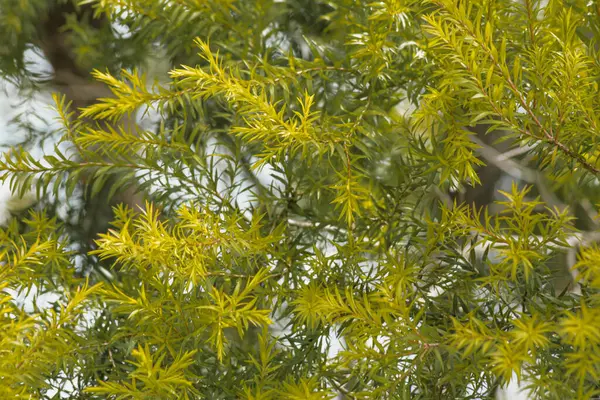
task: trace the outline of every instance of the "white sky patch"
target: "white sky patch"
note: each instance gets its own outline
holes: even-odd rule
[[[528,384],[524,380],[520,386],[517,380],[517,376],[513,374],[510,384],[505,387],[499,388],[496,394],[496,400],[526,400],[530,399],[529,392],[522,388]]]
[[[24,59],[26,66],[26,70],[31,73],[35,74],[44,79],[50,78],[53,73],[53,69],[51,65],[48,61],[43,55],[42,52],[39,48],[34,46],[30,46],[25,50],[24,55]]]
[[[43,310],[51,307],[53,303],[59,300],[61,296],[57,293],[49,292],[38,294],[38,287],[34,284],[28,292],[23,291],[19,293],[11,289],[6,289],[6,293],[13,297],[15,304],[19,307],[23,307],[24,311],[28,313],[33,313],[36,307]]]

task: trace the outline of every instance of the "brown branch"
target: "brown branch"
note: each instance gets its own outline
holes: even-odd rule
[[[600,170],[590,163],[581,155],[570,149],[562,143],[546,129],[529,106],[523,96],[521,92],[513,81],[509,74],[504,71],[505,69],[495,57],[485,41],[480,40],[479,35],[459,19],[454,19],[456,26],[473,39],[485,52],[487,56],[498,71],[505,82],[516,97],[521,107],[523,108],[543,134],[542,138],[534,134],[523,128],[519,127],[503,115],[496,105],[493,105],[495,112],[506,122],[520,133],[538,140],[541,140],[555,146],[559,150],[580,164],[587,170],[596,175],[600,175]],[[447,9],[442,2],[436,0],[436,4],[442,8]],[[477,81],[478,85],[484,94],[487,95],[478,79]],[[468,69],[465,62],[465,68]],[[488,100],[493,103],[489,97]],[[449,45],[448,41],[444,41]]]

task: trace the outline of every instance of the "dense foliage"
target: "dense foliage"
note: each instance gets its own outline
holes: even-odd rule
[[[493,398],[497,388],[517,379],[539,399],[588,399],[600,395],[600,240],[596,203],[600,203],[600,9],[595,2],[545,0],[389,0],[366,2],[351,0],[94,0],[4,0],[0,3],[1,75],[23,87],[53,91],[63,136],[52,154],[37,158],[29,142],[2,155],[0,176],[20,196],[34,190],[42,205],[18,215],[1,233],[0,391],[6,398],[217,399],[472,399]],[[97,101],[83,101],[71,80],[57,80],[63,66],[83,80],[90,75],[105,92]],[[27,67],[25,54],[32,49],[48,57],[56,75],[42,78]],[[94,212],[127,190],[140,192],[129,205],[115,204],[109,229]],[[28,293],[56,295],[51,306],[28,309],[16,299]],[[72,197],[84,203],[66,218],[52,204]],[[148,111],[157,115],[157,123],[145,126],[133,117]],[[152,82],[158,61],[169,64],[169,74]],[[70,66],[51,60],[57,54],[70,54]]]

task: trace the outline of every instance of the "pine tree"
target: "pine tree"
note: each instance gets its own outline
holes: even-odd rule
[[[34,190],[42,206],[20,214],[1,230],[0,311],[0,392],[6,398],[157,399],[493,399],[498,388],[517,380],[538,399],[591,399],[600,395],[600,240],[598,218],[600,162],[600,8],[595,2],[545,0],[389,0],[366,2],[351,0],[52,0],[4,0],[0,6],[0,71],[20,87],[55,91],[55,108],[62,127],[54,152],[38,159],[28,143],[9,149],[0,160],[0,177],[18,197]],[[51,62],[55,74],[45,81],[26,67],[26,49],[39,49]],[[78,197],[85,203],[74,218],[63,218],[49,199]],[[54,295],[51,306],[28,308],[16,300],[29,293]],[[169,64],[168,78],[151,82],[157,53]],[[127,123],[136,115],[151,112],[159,117],[153,127]],[[124,205],[118,196],[129,189],[144,197],[138,206]],[[58,51],[69,64],[60,66],[51,57]],[[93,213],[113,203],[111,214]],[[94,87],[82,100],[81,89]]]

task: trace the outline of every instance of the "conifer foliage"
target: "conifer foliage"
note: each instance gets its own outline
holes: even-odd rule
[[[498,388],[518,380],[537,399],[590,399],[600,395],[600,225],[596,217],[600,196],[600,9],[595,2],[516,0],[213,0],[5,0],[0,3],[1,75],[23,86],[44,84],[26,66],[24,51],[47,43],[38,23],[63,6],[63,35],[74,63],[105,88],[107,95],[80,109],[59,93],[54,97],[63,135],[53,154],[37,158],[26,145],[12,148],[0,158],[0,177],[18,195],[34,190],[40,200],[83,193],[83,202],[105,201],[130,188],[142,194],[145,200],[136,207],[115,203],[109,227],[84,240],[51,206],[21,213],[0,231],[0,392],[5,398],[168,399],[493,399]],[[152,83],[146,58],[158,52],[169,62],[169,75]],[[51,294],[56,298],[49,307],[26,307],[18,298]],[[155,127],[125,123],[134,113],[157,113]],[[79,266],[79,251],[90,261]]]

